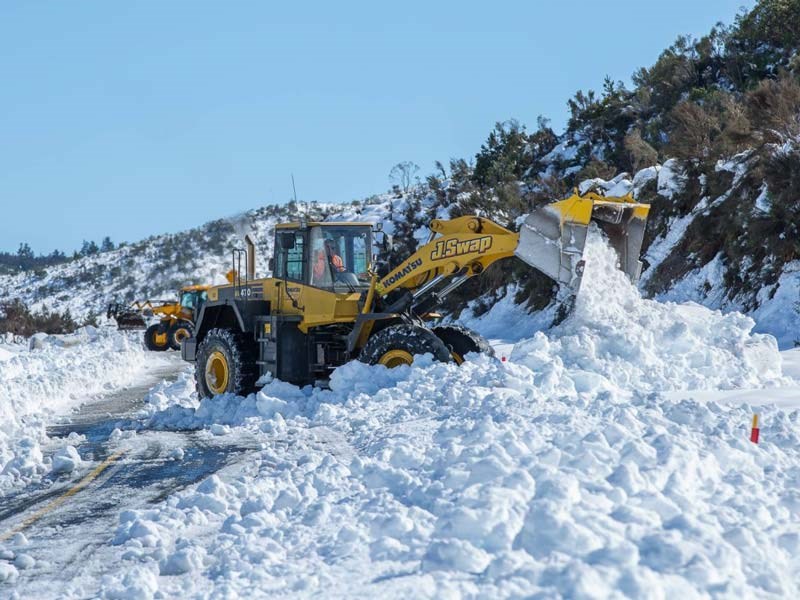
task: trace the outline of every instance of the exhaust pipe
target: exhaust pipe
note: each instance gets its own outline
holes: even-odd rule
[[[246,255],[246,277],[249,282],[255,279],[255,243],[250,234],[245,235]]]

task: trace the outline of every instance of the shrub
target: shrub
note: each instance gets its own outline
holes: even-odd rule
[[[758,130],[763,142],[783,143],[787,140],[800,137],[800,85],[794,77],[785,74],[776,80],[762,80],[758,86],[747,94],[745,100],[747,114],[754,127]]]
[[[0,303],[0,313],[3,317],[0,321],[0,334],[10,333],[27,337],[39,332],[44,332],[50,334],[61,334],[73,332],[78,326],[68,310],[63,313],[51,312],[45,309],[37,313],[32,313],[25,304],[18,299]]]
[[[624,137],[624,145],[632,165],[635,171],[654,165],[658,162],[658,152],[642,138],[639,128],[633,130]]]

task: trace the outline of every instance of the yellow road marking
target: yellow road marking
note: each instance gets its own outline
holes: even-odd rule
[[[87,486],[103,472],[107,468],[127,451],[123,449],[112,454],[103,461],[94,469],[80,480],[77,484],[60,496],[24,520],[21,524],[9,531],[0,535],[0,542],[4,541],[25,529],[40,518],[62,504],[69,498]]]

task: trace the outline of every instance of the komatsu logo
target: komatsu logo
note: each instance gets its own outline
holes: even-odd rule
[[[437,242],[434,249],[431,254],[431,260],[438,260],[471,253],[477,253],[482,254],[492,246],[492,236],[486,236],[465,241],[460,241],[456,239],[443,240]]]
[[[396,272],[386,279],[381,282],[381,285],[385,288],[390,286],[422,265],[422,259],[418,258],[413,261],[408,263],[403,269]]]

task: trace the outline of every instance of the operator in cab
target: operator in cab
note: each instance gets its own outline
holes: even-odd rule
[[[323,242],[323,247],[317,249],[316,258],[313,269],[313,275],[312,284],[319,286],[331,285],[331,272],[338,273],[345,271],[345,265],[339,253],[334,240],[325,238]]]

